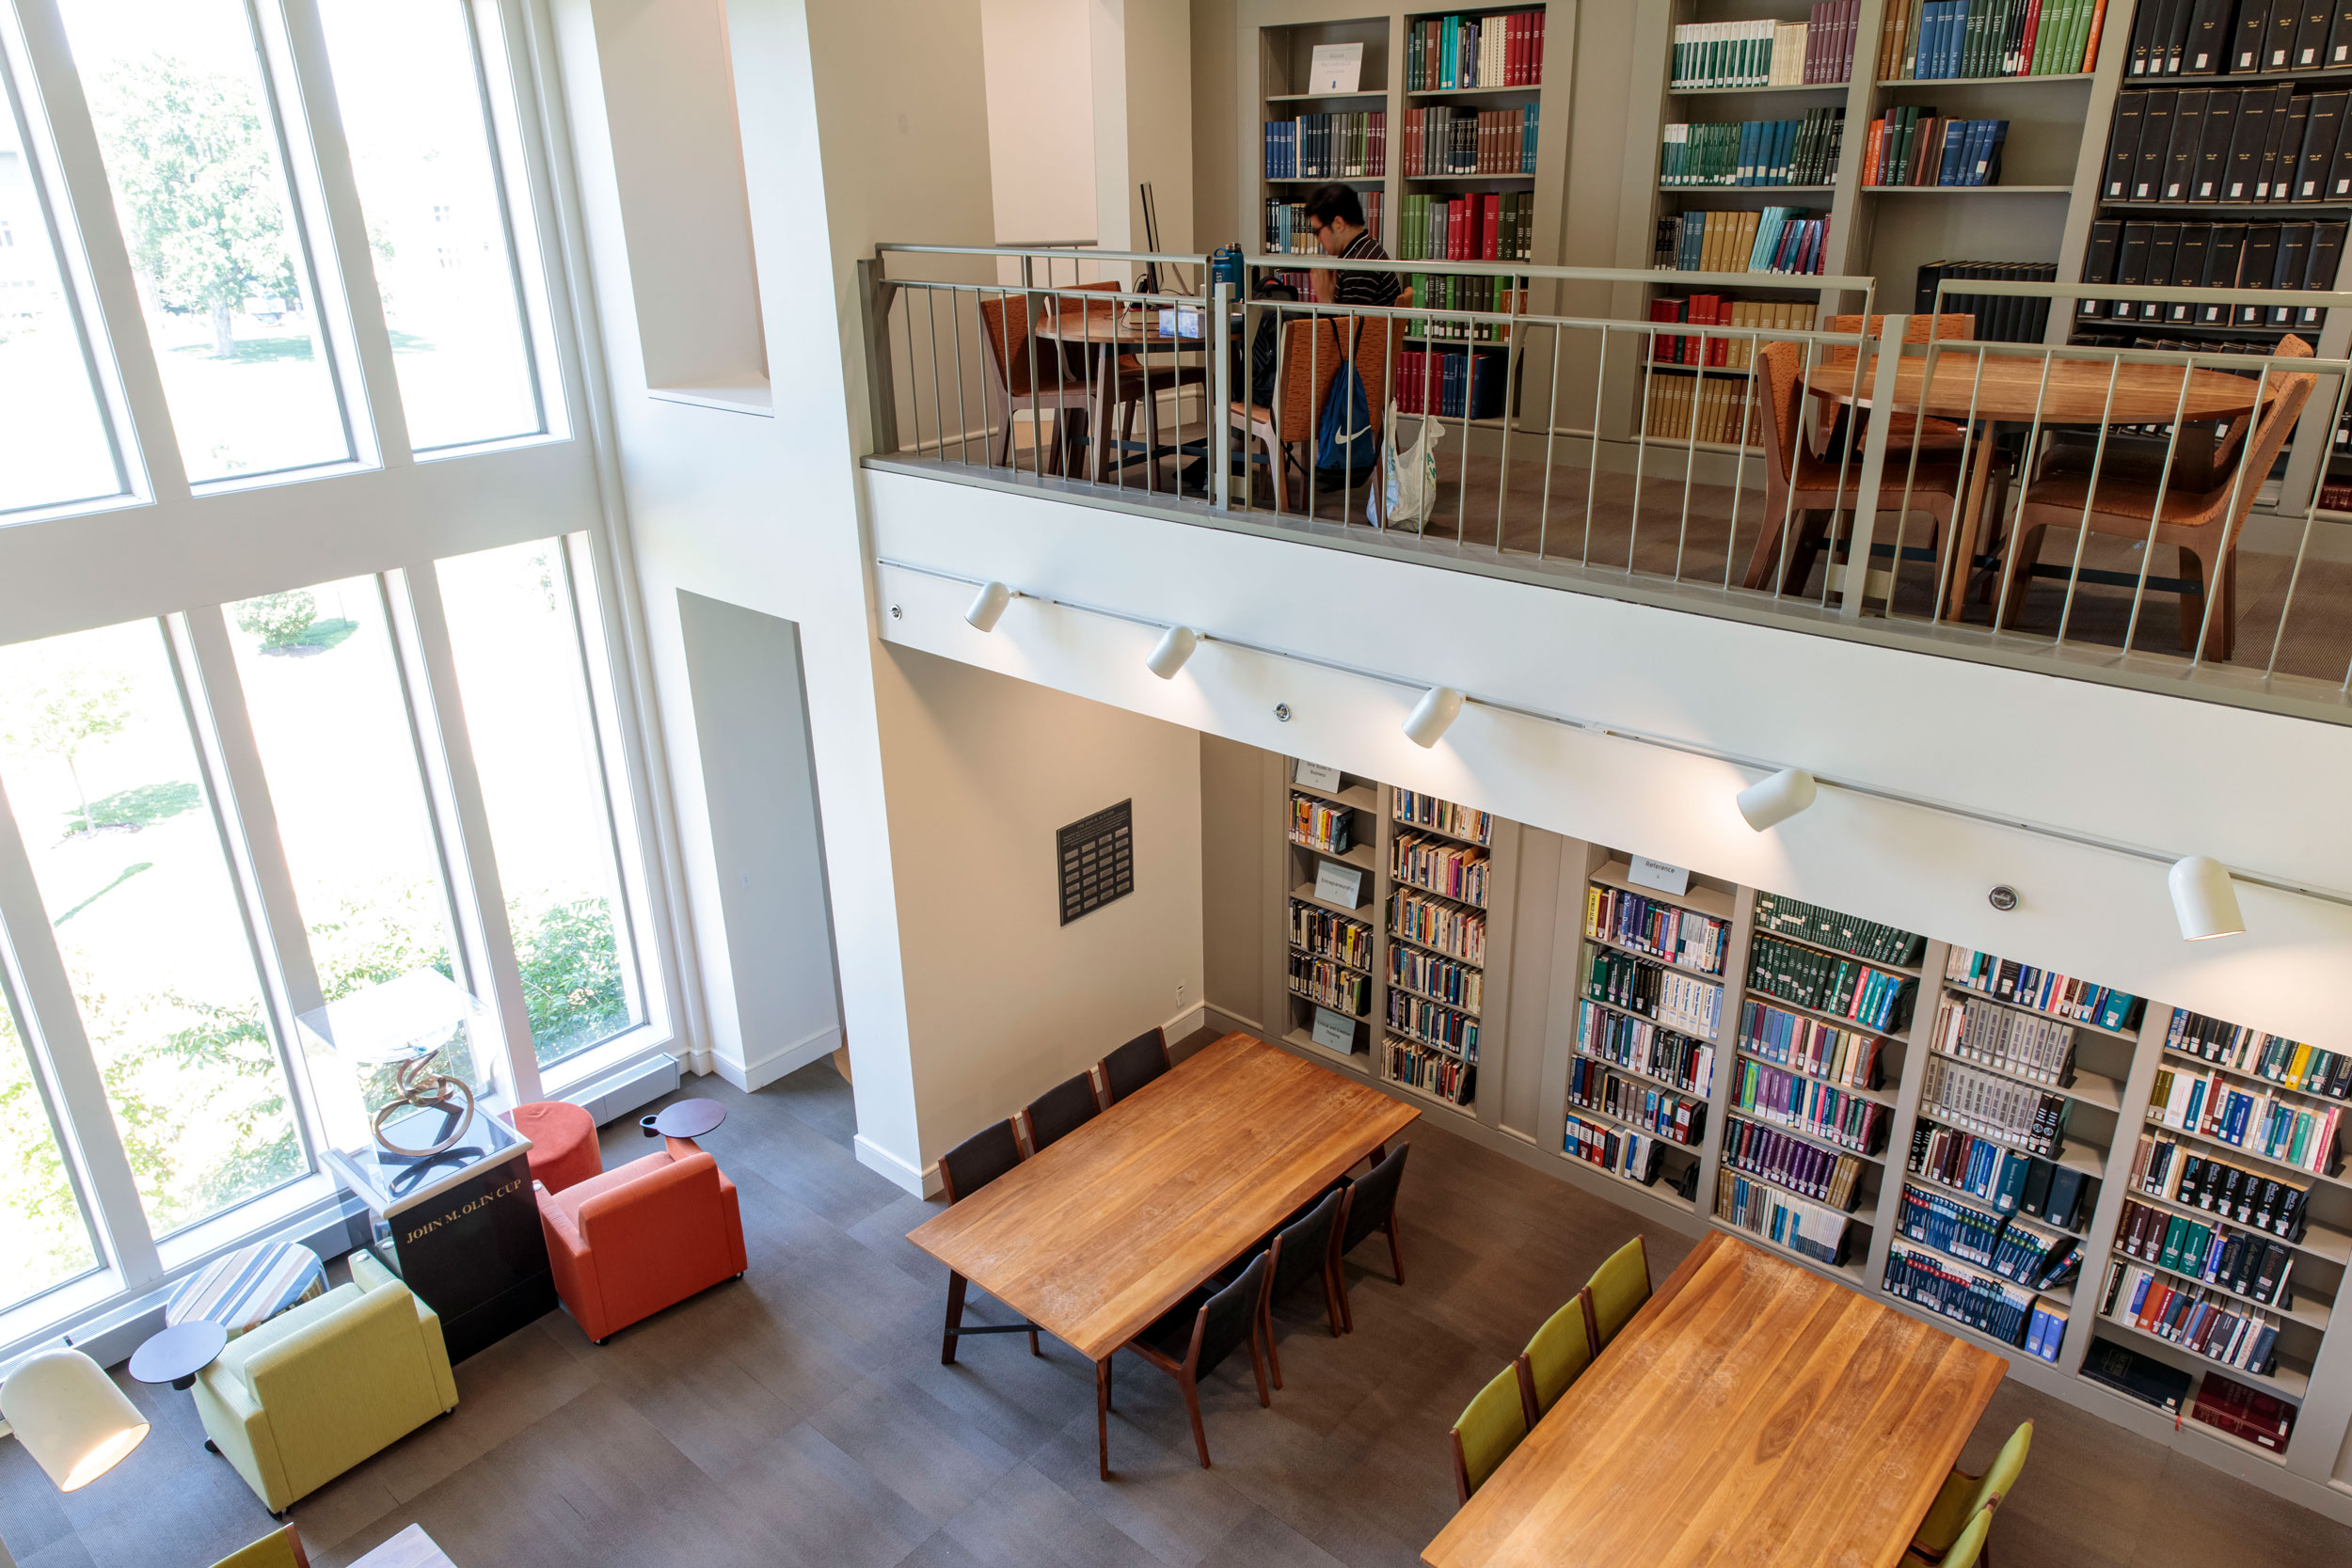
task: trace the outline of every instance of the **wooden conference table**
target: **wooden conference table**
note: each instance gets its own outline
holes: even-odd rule
[[[1987,426],[2032,424],[2038,416],[2042,426],[2211,424],[2249,413],[2257,404],[2257,383],[2254,377],[2201,369],[2190,370],[2185,389],[2181,366],[2049,357],[2046,385],[2041,356],[1983,353],[1960,342],[1939,344],[1931,381],[1925,355],[1901,356],[1892,401],[1896,409],[1964,423],[1972,419]],[[1969,571],[1984,544],[1983,502],[1988,494],[1994,441],[1981,436],[1974,441],[1974,464],[1962,519],[1943,550],[1964,546],[1961,569],[1949,571],[1941,619],[1959,614]],[[1808,372],[1805,391],[1828,404],[1873,407],[1876,364],[1862,369],[1863,390],[1855,390],[1857,366],[1850,353],[1836,355]],[[2185,495],[2212,489],[2212,441],[2183,440],[2169,487]],[[1888,483],[1899,484],[1896,451],[1889,450]]]
[[[1717,1231],[1709,1234],[1422,1555],[1434,1568],[1661,1568],[1727,1561],[1894,1568],[2003,1375],[2007,1361],[1826,1277]]]
[[[1038,339],[1085,356],[1086,413],[1089,440],[1085,478],[1099,483],[1106,477],[1115,438],[1108,425],[1108,416],[1116,402],[1122,356],[1137,355],[1148,388],[1152,376],[1167,376],[1173,381],[1181,355],[1202,355],[1210,344],[1200,331],[1189,336],[1161,332],[1158,310],[1112,300],[1090,301],[1082,294],[1053,296],[1035,328]],[[1155,460],[1161,454],[1157,398],[1147,394],[1142,400],[1147,436],[1141,449]],[[1204,322],[1210,311],[1205,302],[1183,307],[1198,320]]]
[[[1111,1357],[1132,1337],[1367,1156],[1379,1151],[1420,1115],[1411,1106],[1246,1034],[1232,1032],[910,1233],[909,1240],[1096,1364],[1101,1474],[1107,1481],[1107,1400]]]

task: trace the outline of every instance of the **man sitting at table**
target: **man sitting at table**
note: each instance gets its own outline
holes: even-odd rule
[[[1328,182],[1316,188],[1308,198],[1303,211],[1310,229],[1325,255],[1350,261],[1388,261],[1389,256],[1366,226],[1361,201],[1353,187]],[[1403,290],[1396,274],[1387,270],[1315,269],[1313,276],[1314,296],[1318,303],[1379,307],[1393,306]]]

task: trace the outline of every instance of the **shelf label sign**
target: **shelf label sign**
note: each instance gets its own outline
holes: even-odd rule
[[[1336,795],[1342,789],[1342,770],[1336,767],[1317,764],[1300,758],[1295,764],[1295,782],[1307,787]]]
[[[1350,1055],[1354,1054],[1355,1021],[1347,1016],[1317,1006],[1311,1034],[1314,1043],[1336,1053]]]
[[[1687,894],[1691,875],[1688,869],[1642,856],[1636,855],[1629,858],[1629,879],[1637,884],[1679,896]]]
[[[1353,93],[1359,91],[1365,44],[1358,42],[1315,45],[1311,55],[1310,91],[1325,93]]]
[[[1314,895],[1317,899],[1350,910],[1359,907],[1363,874],[1362,869],[1324,859],[1319,862]]]

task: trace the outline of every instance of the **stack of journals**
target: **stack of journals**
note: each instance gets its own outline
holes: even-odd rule
[[[2328,7],[2298,5],[2290,0],[2239,0],[2233,19],[2230,0],[2177,0],[2173,6],[2142,6],[2133,30],[2125,74],[2130,78],[2340,69],[2352,61],[2352,19]]]
[[[2297,1412],[2296,1406],[2218,1373],[2207,1373],[2201,1380],[2190,1414],[2193,1418],[2276,1452],[2283,1452],[2292,1433]]]
[[[2352,1057],[2176,1008],[2167,1036],[2166,1048],[2243,1072],[2303,1094],[2341,1100],[2352,1093]]]
[[[1733,1107],[1848,1149],[1872,1155],[1883,1148],[1892,1115],[1890,1108],[1844,1089],[1788,1072],[1745,1058],[1736,1064],[1733,1085]]]
[[[2043,342],[2046,333],[2051,301],[2022,296],[1967,293],[1946,287],[1942,295],[1942,310],[1974,316],[1974,339],[1980,341]],[[2008,262],[1960,261],[1940,261],[1918,267],[1915,277],[1915,309],[1922,314],[1936,313],[1938,286],[1955,280],[1979,279],[2047,282],[2057,279],[2056,262]]]
[[[1392,944],[1389,951],[1389,984],[1473,1014],[1479,1010],[1483,992],[1483,972],[1475,967],[1401,944]]]
[[[1329,910],[1294,899],[1291,906],[1292,944],[1308,952],[1337,959],[1357,968],[1368,970],[1372,962],[1373,930],[1368,925],[1345,918]]]
[[[1889,0],[1877,71],[1880,80],[1921,80],[2081,74],[2094,70],[2107,0]],[[2141,23],[2169,8],[2152,4],[2141,9]],[[2183,4],[2177,9],[2185,24],[2190,8]]]
[[[2095,1338],[2082,1367],[2083,1376],[2177,1418],[2193,1379],[2189,1373],[2106,1339]]]
[[[2073,1168],[2003,1147],[1969,1133],[1923,1120],[1915,1124],[1907,1170],[1982,1200],[2000,1212],[2022,1212],[2061,1228],[2080,1229],[2096,1195],[2098,1181]]]
[[[1843,108],[1813,108],[1795,120],[1667,124],[1662,130],[1659,182],[1661,186],[1737,186],[1826,185],[1834,179],[1842,135]]]
[[[1742,1049],[1761,1058],[1833,1083],[1873,1089],[1881,1085],[1881,1039],[1873,1035],[1837,1028],[1824,1022],[1750,999],[1741,1005],[1740,1036]]]
[[[1487,192],[1447,197],[1407,194],[1401,199],[1397,259],[1477,261],[1525,260],[1532,258],[1534,195],[1527,192],[1499,193]],[[1422,305],[1435,303],[1417,294]]]
[[[1318,255],[1323,253],[1306,220],[1304,203],[1270,198],[1264,201],[1264,253],[1278,255]],[[1383,231],[1384,196],[1377,189],[1358,192],[1369,230],[1376,235]]]
[[[1406,36],[1406,90],[1412,93],[1541,85],[1546,13],[1538,9],[1495,14],[1416,19]]]
[[[1592,1001],[1579,1001],[1576,1050],[1583,1054],[1627,1068],[1704,1097],[1711,1094],[1715,1048],[1706,1041],[1596,1006]]]
[[[1594,948],[1588,976],[1588,995],[1683,1032],[1715,1037],[1721,1019],[1723,988],[1613,949]]]
[[[1490,863],[1486,853],[1448,840],[1435,839],[1414,832],[1398,833],[1393,843],[1391,871],[1395,880],[1462,902],[1485,908],[1488,898]]]
[[[1421,1044],[1436,1047],[1473,1063],[1478,1059],[1479,1027],[1477,1020],[1391,986],[1387,990],[1387,1020],[1397,1032]]]
[[[1975,999],[1953,998],[1939,1003],[1933,1048],[1947,1055],[2042,1083],[2066,1087],[2074,1082],[2074,1029],[2061,1020],[2037,1016]]]
[[[1391,933],[1408,942],[1474,964],[1484,965],[1485,916],[1442,900],[1400,889],[1391,895],[1388,913]]]
[[[1391,1036],[1386,1038],[1389,1079],[1403,1083],[1456,1104],[1469,1104],[1474,1095],[1476,1066],[1455,1055]]]
[[[2329,1176],[2337,1166],[2336,1135],[2341,1108],[2307,1106],[2280,1099],[2275,1092],[2255,1092],[2216,1070],[2204,1073],[2169,1067],[2158,1069],[2151,1092],[2147,1116],[2165,1126],[2181,1129],[2299,1169]]]
[[[1926,939],[1913,932],[1869,921],[1781,895],[1759,891],[1755,897],[1755,929],[1767,934],[1786,935],[1880,963],[1896,966],[1918,966],[1924,955]]]
[[[1898,1238],[1891,1240],[1884,1284],[1889,1293],[1930,1307],[2002,1343],[2023,1347],[2036,1325],[2039,1298],[2033,1291],[1993,1275]],[[2055,1353],[2036,1348],[2034,1354],[2055,1360]],[[2050,1315],[2061,1324],[2064,1317],[2055,1311]]]
[[[1406,284],[1414,290],[1416,303],[1439,310],[1507,315],[1526,307],[1526,290],[1515,289],[1511,278],[1487,275],[1436,275],[1407,274]],[[1498,341],[1508,339],[1511,329],[1507,321],[1486,322],[1451,317],[1408,318],[1407,340]],[[1489,395],[1482,378],[1479,390],[1482,403]]]
[[[2104,198],[2142,203],[2229,202],[2235,204],[2342,201],[2352,193],[2352,138],[2345,135],[2347,94],[2344,89],[2297,93],[2292,84],[2231,88],[2129,88],[2117,95],[2101,188]]]
[[[2125,1199],[2113,1243],[2117,1251],[2188,1278],[2214,1283],[2263,1305],[2290,1309],[2294,1305],[2292,1269],[2296,1252],[2278,1240]]]
[[[1976,1264],[1989,1266],[1999,1245],[2008,1216],[1984,1212],[1951,1198],[1905,1183],[1901,1195],[1898,1224],[1902,1233],[1949,1255]]]
[[[2103,1315],[2209,1359],[2259,1375],[2271,1375],[2277,1369],[2276,1348],[2280,1321],[2269,1312],[2247,1306],[2204,1285],[2185,1285],[2144,1264],[2110,1259],[2099,1307]]]
[[[1359,1018],[1369,1013],[1371,975],[1331,960],[1295,951],[1289,955],[1290,990],[1295,994],[1305,996],[1322,1006]]]
[[[1404,173],[1408,176],[1486,175],[1534,174],[1539,134],[1540,105],[1531,103],[1514,108],[1488,110],[1442,106],[1406,110],[1404,123]]]
[[[1956,119],[1940,117],[1933,106],[1899,106],[1870,124],[1866,144],[1862,183],[1871,186],[1982,186],[1997,184],[2009,121],[2002,119]]]
[[[1309,795],[1295,793],[1292,797],[1292,820],[1290,833],[1292,842],[1335,854],[1343,854],[1351,847],[1352,813],[1349,809]]]
[[[2332,292],[2349,230],[2344,221],[2248,223],[2169,223],[2101,220],[2092,224],[2083,267],[2083,281],[2153,287],[2270,289],[2284,292]],[[2289,302],[2273,305],[2206,302],[2084,299],[2077,305],[2076,319],[2153,322],[2173,325],[2315,327],[2323,324],[2324,307]]]
[[[2055,1159],[2061,1149],[2068,1101],[2062,1096],[2042,1090],[2009,1076],[1968,1068],[1940,1054],[1931,1054],[1923,1067],[1920,1114],[2021,1146],[2029,1151]]]
[[[1724,445],[1760,446],[1762,439],[1762,411],[1755,404],[1748,383],[1743,379],[1720,379],[1702,383],[1678,375],[1654,378],[1645,392],[1644,436],[1673,442],[1708,442]]]
[[[1268,121],[1263,126],[1264,176],[1269,179],[1348,179],[1377,178],[1386,174],[1386,111],[1305,114],[1291,119]]]
[[[1646,1186],[1654,1182],[1659,1173],[1660,1140],[1651,1135],[1625,1130],[1607,1122],[1581,1117],[1571,1113],[1565,1117],[1565,1152]]]
[[[1430,413],[1459,419],[1492,420],[1504,413],[1508,355],[1474,354],[1461,348],[1451,351],[1409,348],[1401,356],[1394,398],[1401,412]],[[1428,329],[1458,328],[1461,324],[1431,322]]]
[[[1661,218],[1655,265],[1662,269],[1682,271],[1780,273],[1819,276],[1821,272],[1830,218],[1808,208],[1774,206],[1754,211],[1693,211]]]
[[[1722,974],[1729,923],[1664,902],[1607,885],[1588,885],[1586,936],[1660,957],[1685,967],[1714,974]]]
[[[1843,1264],[1850,1221],[1845,1213],[1797,1196],[1776,1186],[1725,1168],[1719,1172],[1716,1215],[1732,1226],[1756,1233],[1794,1252],[1828,1266]]]
[[[1995,1272],[2012,1280],[2044,1291],[2065,1287],[2078,1275],[2082,1260],[2076,1238],[2041,1226],[2014,1215],[2008,1220],[1991,1263]]]
[[[1651,302],[1651,319],[1704,325],[1723,325],[1754,332],[1809,331],[1816,325],[1818,306],[1813,302],[1789,300],[1731,300],[1718,294],[1693,295],[1687,300],[1663,299]],[[1708,361],[1743,372],[1752,366],[1757,339],[1744,334],[1723,339],[1659,336],[1653,340],[1654,361],[1696,363],[1702,341],[1711,349],[1720,345],[1722,353],[1709,355]]]
[[[1399,788],[1392,791],[1392,817],[1396,822],[1434,829],[1452,837],[1485,846],[1491,842],[1495,819],[1491,815],[1423,793]]]
[[[1860,1182],[1866,1165],[1850,1154],[1835,1153],[1758,1123],[1732,1117],[1726,1123],[1721,1159],[1736,1169],[1769,1178],[1807,1196],[1851,1213],[1862,1196]]]
[[[1748,988],[1812,1010],[1854,1020],[1879,1031],[1899,1031],[1907,1025],[1917,983],[1915,977],[1879,970],[1856,959],[1834,956],[1760,936],[1751,945]]]
[[[2305,1231],[2308,1188],[2233,1164],[2160,1135],[2141,1135],[2136,1148],[2131,1180],[2132,1187],[2155,1196],[2292,1241],[2300,1241]]]
[[[1828,0],[1811,5],[1806,23],[1784,24],[1769,19],[1679,24],[1673,34],[1672,87],[1675,90],[1843,83],[1849,79],[1854,56],[1854,36],[1859,15],[1859,0]]]
[[[2110,1031],[2127,1031],[2137,1026],[2142,1008],[2138,998],[2096,984],[1956,945],[1951,949],[1946,972],[1947,980],[2024,1007],[2092,1023]]]
[[[1645,1082],[1615,1073],[1589,1057],[1576,1056],[1569,1062],[1568,1102],[1645,1130],[1679,1145],[1694,1146],[1704,1138],[1707,1101],[1671,1092]]]

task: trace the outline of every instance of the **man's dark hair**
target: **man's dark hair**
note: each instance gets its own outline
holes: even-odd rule
[[[1349,186],[1334,182],[1318,186],[1308,198],[1305,204],[1305,213],[1311,227],[1342,220],[1355,228],[1365,228],[1364,213],[1357,192]]]

